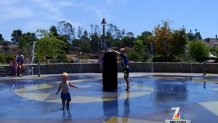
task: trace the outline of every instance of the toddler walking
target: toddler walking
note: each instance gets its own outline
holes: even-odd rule
[[[66,105],[67,110],[69,110],[69,102],[71,101],[71,97],[69,91],[69,86],[76,88],[79,88],[77,87],[68,81],[68,73],[64,72],[62,75],[62,81],[59,85],[58,90],[56,93],[56,95],[61,91],[62,106],[62,110],[66,109],[65,108],[65,103]]]

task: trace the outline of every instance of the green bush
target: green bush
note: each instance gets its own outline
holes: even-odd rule
[[[0,64],[3,64],[4,62],[4,55],[2,54],[0,54]]]
[[[214,50],[214,54],[215,54],[217,58],[218,56],[218,46],[216,46]]]
[[[164,56],[160,55],[156,55],[154,56],[152,61],[155,62],[164,62],[165,61]]]
[[[184,60],[184,58],[179,56],[177,56],[171,61],[174,62],[183,62]]]
[[[58,54],[57,59],[63,60],[66,60],[67,58],[68,57],[64,54],[63,55],[59,55]]]
[[[189,51],[192,59],[195,59],[197,61],[200,59],[204,58],[209,56],[209,48],[205,45],[207,44],[205,44],[201,41],[193,41],[189,43]]]
[[[57,56],[58,62],[59,63],[63,62],[66,63],[67,61],[67,57],[64,53],[63,55],[59,55]]]
[[[10,54],[0,54],[0,64],[4,64],[7,63],[7,64],[16,57],[14,56],[16,55]]]
[[[133,51],[134,52],[130,52],[128,55],[129,60],[132,61],[137,62],[142,61],[143,58],[140,54],[140,53]]]
[[[16,57],[15,55],[11,54],[6,54],[5,57],[6,63],[8,63]]]

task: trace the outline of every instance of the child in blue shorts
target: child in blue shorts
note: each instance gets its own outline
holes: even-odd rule
[[[59,85],[58,90],[56,93],[56,95],[61,91],[62,106],[62,110],[64,110],[65,106],[65,102],[66,104],[67,110],[69,110],[69,102],[71,101],[71,97],[69,91],[69,86],[76,88],[79,88],[77,87],[68,81],[68,73],[64,72],[62,75],[62,81]]]

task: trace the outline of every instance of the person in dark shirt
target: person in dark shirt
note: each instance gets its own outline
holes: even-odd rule
[[[19,76],[23,76],[24,70],[25,70],[24,63],[24,55],[21,54],[21,52],[18,52],[18,55],[16,57],[16,61],[18,66],[17,67],[17,75]]]
[[[128,91],[130,87],[129,86],[129,79],[128,81],[129,75],[129,68],[128,64],[129,62],[126,54],[125,53],[125,48],[121,48],[120,51],[121,52],[115,51],[114,52],[120,55],[121,60],[121,64],[123,68],[124,76],[124,78],[126,82],[126,91]]]
[[[18,52],[18,55],[16,57],[16,62],[19,64],[23,64],[24,62],[24,55],[21,54],[21,52]]]

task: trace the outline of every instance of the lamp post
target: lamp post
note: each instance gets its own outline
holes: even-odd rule
[[[103,27],[103,38],[101,44],[101,49],[104,49],[105,51],[106,47],[105,36],[105,25],[107,24],[105,19],[104,17],[101,23]]]

